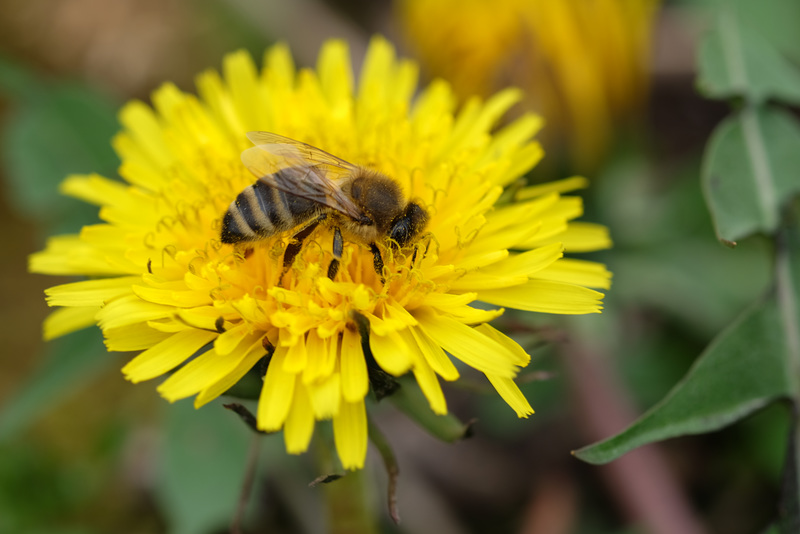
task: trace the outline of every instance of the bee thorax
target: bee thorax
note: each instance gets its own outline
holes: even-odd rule
[[[388,177],[377,173],[365,173],[353,179],[350,185],[350,195],[356,204],[361,210],[372,222],[378,234],[388,235],[392,221],[404,211],[406,203],[399,185]],[[361,225],[367,226],[363,222],[359,221]]]

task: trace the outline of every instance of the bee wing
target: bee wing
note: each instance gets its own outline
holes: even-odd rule
[[[247,137],[257,145],[242,152],[241,158],[246,167],[262,182],[286,192],[332,208],[354,219],[361,219],[364,215],[355,204],[341,189],[340,183],[342,178],[353,174],[359,168],[347,162],[313,146],[278,135],[267,132],[248,132]],[[293,172],[278,172],[290,168]]]
[[[269,132],[254,131],[246,134],[253,144],[279,157],[294,158],[300,158],[307,161],[332,167],[340,171],[345,171],[349,174],[358,169],[355,165],[311,145]]]

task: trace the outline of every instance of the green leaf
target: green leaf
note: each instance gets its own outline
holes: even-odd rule
[[[42,85],[36,82],[33,75],[29,70],[14,62],[4,57],[0,56],[0,95],[5,96],[12,100],[21,101],[31,98]]]
[[[8,402],[0,413],[0,441],[4,441],[18,434],[67,394],[80,388],[110,365],[114,364],[116,359],[108,354],[101,341],[101,337],[97,329],[89,329],[71,334],[53,342],[49,346],[47,355],[39,369],[33,375]]]
[[[595,464],[606,463],[643,444],[678,436],[704,433],[720,429],[738,420],[780,398],[790,394],[792,388],[788,382],[785,363],[786,343],[776,300],[771,296],[747,311],[723,332],[704,352],[686,375],[663,400],[625,430],[616,436],[573,452],[581,460]]]
[[[708,98],[721,98],[742,97],[758,105],[771,97],[789,103],[800,103],[800,72],[793,64],[783,57],[779,50],[754,28],[746,24],[735,3],[727,3],[720,11],[715,26],[701,44],[698,59],[698,87]]]
[[[233,414],[224,409],[218,401],[196,411],[190,401],[183,401],[169,407],[160,468],[157,495],[167,516],[171,534],[198,534],[222,531],[229,525],[234,515],[244,479],[248,446],[254,434]]]
[[[800,168],[800,127],[792,116],[784,110],[768,107],[746,107],[740,112],[724,121],[715,131],[706,150],[702,174],[704,193],[713,218],[718,238],[724,242],[732,243],[756,232],[774,233],[779,224],[781,208],[792,195],[800,192],[800,180],[797,173]]]
[[[760,0],[756,2],[749,0],[737,0],[740,20],[745,20],[749,26],[756,29],[778,49],[797,63],[800,63],[800,33],[797,26],[800,19],[800,3],[795,0]]]
[[[111,138],[119,128],[116,118],[116,104],[103,94],[84,86],[64,83],[47,83],[36,78],[22,69],[0,62],[0,87],[5,87],[16,101],[16,109],[6,122],[0,142],[0,155],[5,163],[8,188],[13,200],[12,205],[18,208],[21,214],[58,226],[55,230],[64,232],[64,226],[73,231],[97,212],[96,208],[77,201],[68,199],[60,194],[58,185],[70,173],[97,173],[114,177],[119,161],[111,146]]]
[[[399,378],[400,387],[388,398],[395,406],[432,435],[445,442],[455,442],[467,436],[471,427],[470,423],[463,423],[451,414],[437,415],[431,410],[427,399],[413,378],[406,376]]]

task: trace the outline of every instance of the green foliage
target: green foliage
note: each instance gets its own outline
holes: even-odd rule
[[[683,380],[659,403],[623,432],[609,439],[573,453],[579,459],[592,463],[606,463],[643,444],[676,436],[703,433],[719,429],[761,408],[790,392],[790,386],[787,382],[785,363],[786,346],[775,299],[769,299],[749,310],[722,333],[699,358]]]
[[[45,223],[47,233],[55,232],[76,231],[83,224],[95,220],[96,208],[60,195],[58,186],[69,173],[97,173],[114,177],[119,162],[110,145],[111,138],[118,129],[116,118],[116,103],[104,95],[88,87],[71,83],[54,83],[39,79],[32,74],[0,59],[0,93],[11,97],[15,102],[15,112],[9,117],[5,126],[5,133],[0,139],[0,152],[6,164],[6,175],[14,206],[24,215]]]
[[[7,166],[5,175],[8,179],[12,203],[24,214],[42,222],[47,232],[76,231],[84,224],[96,220],[96,208],[64,197],[58,191],[58,184],[71,172],[105,172],[112,177],[118,163],[108,141],[117,129],[114,106],[108,99],[88,88],[74,84],[48,82],[7,61],[0,59],[0,92],[14,100],[16,112],[5,125],[4,135],[0,137],[0,150]],[[39,370],[0,413],[0,440],[5,440],[22,430],[59,398],[89,380],[115,360],[107,355],[96,329],[73,334],[50,345],[46,360]]]
[[[48,345],[47,355],[39,368],[14,396],[13,400],[0,410],[0,442],[5,441],[17,435],[44,413],[60,398],[78,389],[113,363],[118,363],[115,357],[106,353],[96,328],[71,334]]]
[[[800,73],[759,31],[748,24],[743,24],[743,18],[738,12],[735,3],[731,3],[718,15],[716,26],[705,39],[700,49],[698,61],[699,65],[698,85],[703,93],[712,98],[745,97],[754,103],[762,103],[771,98],[791,103],[800,103]]]
[[[782,208],[800,189],[798,174],[800,167],[800,126],[789,112],[768,106],[747,106],[721,124],[714,133],[707,149],[703,172],[703,184],[707,200],[714,219],[718,237],[726,242],[733,243],[756,232],[774,234],[780,222]]]
[[[5,166],[3,174],[10,205],[22,215],[39,222],[43,234],[77,230],[84,224],[96,221],[96,208],[60,195],[57,185],[71,172],[104,172],[113,177],[118,163],[109,143],[110,137],[116,130],[115,106],[108,98],[87,87],[71,83],[57,83],[39,78],[32,73],[0,57],[0,98],[12,102],[11,111],[5,117],[3,134],[0,138],[0,156]],[[46,454],[37,448],[34,459],[22,449],[19,438],[32,424],[66,397],[80,389],[118,360],[106,352],[97,329],[89,329],[49,343],[38,368],[14,393],[0,409],[0,441],[3,445],[0,479],[7,490],[0,495],[0,532],[48,532],[70,534],[83,534],[93,531],[57,523],[90,497],[79,481],[84,477],[76,471],[66,472],[57,462],[43,463]],[[23,354],[13,354],[14,358],[29,357]]]
[[[451,414],[439,415],[433,413],[427,400],[414,379],[408,376],[397,379],[401,387],[388,398],[394,405],[432,435],[446,442],[454,442],[464,438],[470,430],[470,423],[464,424]]]
[[[720,240],[729,245],[760,232],[772,239],[774,268],[770,290],[713,340],[681,381],[661,401],[621,433],[574,452],[578,458],[591,463],[606,463],[643,444],[678,436],[710,432],[725,427],[778,400],[789,399],[794,405],[795,418],[800,394],[800,203],[794,200],[800,192],[800,129],[794,116],[771,102],[800,103],[800,70],[783,56],[800,50],[796,37],[767,38],[763,22],[797,14],[797,7],[780,0],[772,0],[758,7],[771,13],[754,18],[747,2],[717,2],[713,29],[706,36],[699,53],[699,87],[710,98],[730,98],[740,108],[718,126],[707,146],[702,174],[704,193]],[[796,420],[790,433],[788,461],[784,469],[784,490],[776,532],[796,532],[800,524],[800,482]],[[719,273],[726,271],[725,262],[716,262]]]
[[[661,330],[635,334],[610,328],[605,337],[630,344],[613,348],[616,354],[641,356],[632,365],[638,402],[650,403],[661,396],[689,365],[688,357],[726,324],[767,285],[774,286],[720,333],[670,393],[623,433],[576,452],[577,457],[593,463],[605,463],[642,444],[671,437],[712,431],[734,422],[778,399],[798,398],[797,314],[800,283],[799,243],[783,211],[800,188],[800,130],[794,117],[775,103],[800,103],[800,72],[792,62],[800,62],[799,2],[795,0],[735,0],[713,2],[723,7],[700,51],[698,85],[709,98],[730,99],[736,110],[710,139],[703,168],[703,187],[719,238],[740,243],[734,251],[717,245],[702,207],[697,172],[682,177],[668,168],[669,188],[647,190],[657,180],[642,180],[641,161],[627,155],[634,168],[616,170],[594,188],[607,192],[596,208],[608,210],[589,219],[610,222],[616,245],[607,260],[616,277],[603,323],[627,326],[626,306],[658,310]],[[95,220],[96,208],[60,196],[57,185],[70,173],[96,172],[113,177],[118,163],[108,142],[117,128],[114,103],[99,92],[74,84],[46,81],[0,59],[0,93],[13,102],[0,143],[11,199],[23,214],[39,221],[43,235],[75,230]],[[84,533],[89,531],[52,524],[75,508],[75,482],[38,456],[9,443],[50,406],[119,360],[103,350],[96,330],[73,334],[50,345],[44,364],[0,412],[0,476],[6,491],[0,491],[0,531]],[[173,534],[224,531],[232,518],[241,488],[251,434],[235,416],[215,403],[198,414],[187,401],[168,408],[156,479],[145,490],[155,491],[158,507]],[[320,502],[309,508],[309,495],[321,500],[322,491],[304,487],[319,472],[304,473],[285,452],[279,435],[262,438],[276,453],[267,462],[271,482],[280,479],[280,498],[306,532],[324,528]],[[450,442],[461,438],[470,427],[452,416],[435,416],[414,380],[402,379],[403,387],[388,400],[437,437]],[[570,405],[561,379],[522,386],[538,413],[528,424],[539,425]],[[515,438],[524,427],[502,401],[492,394],[482,401],[480,432]],[[259,56],[263,42],[249,19],[223,23],[230,48],[244,46]],[[770,434],[758,437],[767,463],[778,448],[773,438],[783,438],[785,424],[763,423]],[[785,510],[798,509],[796,455],[786,470],[789,490],[784,495]],[[228,394],[254,399],[260,390],[261,374],[256,370]],[[230,5],[211,3],[213,18],[237,19]],[[770,248],[762,244],[768,239],[774,242],[779,272],[768,272]],[[769,532],[792,532],[798,517],[794,515]],[[537,350],[533,365],[549,370],[556,365],[541,361]],[[613,532],[600,518],[595,532]],[[605,501],[597,505],[599,518],[606,517]],[[84,487],[79,498],[90,499]],[[37,489],[35,495],[17,488]],[[337,491],[337,483],[323,489]]]
[[[248,445],[254,434],[232,413],[226,410],[217,402],[205,409],[200,418],[189,400],[175,404],[169,409],[160,464],[158,471],[157,495],[167,518],[171,534],[194,534],[225,530],[234,514],[244,478]]]
[[[12,446],[5,443],[0,449],[0,479],[3,483],[0,487],[0,532],[6,533],[23,532],[31,532],[37,527],[47,524],[54,526],[60,517],[64,515],[79,501],[86,498],[85,491],[71,483],[65,475],[58,470],[56,461],[42,450],[40,446]]]

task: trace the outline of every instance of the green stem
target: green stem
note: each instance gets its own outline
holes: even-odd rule
[[[369,438],[383,459],[388,478],[387,497],[387,503],[389,514],[395,524],[399,524],[400,520],[397,505],[397,498],[396,494],[397,486],[397,480],[399,476],[399,466],[393,451],[389,442],[377,426],[371,421],[369,421]]]
[[[795,202],[793,209],[789,211],[787,219],[776,237],[776,260],[775,267],[777,299],[787,348],[787,370],[793,394],[793,420],[787,454],[779,516],[780,531],[785,534],[798,532],[800,528],[800,423],[797,419],[800,415],[800,310],[798,306],[800,299],[800,202]]]
[[[328,533],[333,534],[378,534],[378,526],[375,508],[370,497],[373,491],[363,470],[348,472],[340,478],[332,477],[330,482],[321,484],[328,511]],[[343,471],[333,453],[334,448],[332,439],[322,439],[318,441],[317,454],[317,464],[320,472],[324,475]]]

